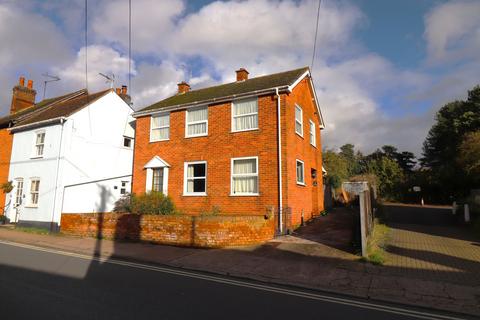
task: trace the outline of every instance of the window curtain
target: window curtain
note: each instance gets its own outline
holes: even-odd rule
[[[246,130],[254,128],[258,128],[258,106],[257,99],[238,101],[234,103],[234,122],[235,130]]]
[[[188,111],[188,121],[189,123],[199,121],[204,121],[208,120],[208,108],[206,107],[204,108],[189,110]]]
[[[189,110],[187,112],[187,131],[188,135],[198,135],[205,134],[207,131],[208,111],[208,107],[205,107],[205,108]],[[200,121],[204,121],[206,122],[196,123],[191,123],[194,122],[198,122]]]
[[[152,117],[152,128],[151,132],[152,136],[151,139],[154,140],[162,140],[169,139],[169,130],[170,118],[169,114],[164,115],[155,117]]]
[[[256,164],[256,159],[244,159],[240,160],[234,160],[233,177],[233,193],[258,193],[258,180]]]

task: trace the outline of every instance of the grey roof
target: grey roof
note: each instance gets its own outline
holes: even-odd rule
[[[292,85],[304,73],[310,69],[307,67],[297,69],[288,71],[249,79],[244,81],[240,81],[191,91],[181,94],[177,94],[175,95],[160,101],[140,110],[139,112],[154,111],[154,110],[176,106],[192,104],[213,99],[216,99],[228,97],[235,95],[247,94],[248,93],[272,88]]]

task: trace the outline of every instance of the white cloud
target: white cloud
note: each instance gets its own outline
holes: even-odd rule
[[[128,75],[128,67],[129,61],[128,57],[122,55],[117,51],[111,48],[100,45],[90,45],[87,50],[88,64],[88,86],[90,91],[94,91],[108,88],[109,84],[106,83],[106,79],[100,76],[99,73],[115,76],[115,85],[120,86],[127,83]],[[77,54],[75,61],[65,68],[53,68],[54,72],[58,75],[67,86],[73,89],[84,88],[86,84],[85,73],[85,46]],[[132,73],[135,74],[135,64],[132,62]]]
[[[428,58],[431,63],[457,62],[463,59],[478,58],[480,50],[480,20],[479,16],[480,10],[480,1],[451,1],[433,8],[425,17],[425,31],[424,35],[427,42]]]

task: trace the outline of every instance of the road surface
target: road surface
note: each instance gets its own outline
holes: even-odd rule
[[[198,319],[390,319],[457,319],[462,317],[440,314],[434,312],[331,295],[228,278],[111,259],[106,261],[82,255],[5,242],[0,242],[0,316],[1,320],[14,319]]]

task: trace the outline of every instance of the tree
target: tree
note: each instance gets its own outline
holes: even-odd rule
[[[348,143],[340,147],[340,151],[339,155],[341,156],[347,161],[348,165],[348,176],[352,176],[357,174],[360,173],[360,164],[361,158],[357,157],[359,156],[363,157],[361,154],[355,153],[355,147],[352,143]]]
[[[397,154],[396,160],[400,167],[402,168],[405,173],[411,173],[416,164],[415,156],[412,152],[404,151],[402,152]]]
[[[378,159],[373,159],[368,162],[368,173],[375,175],[377,180],[379,194],[383,197],[393,199],[397,199],[400,195],[401,186],[404,178],[403,171],[395,160],[385,156]]]
[[[445,193],[451,195],[455,194],[460,195],[466,192],[469,186],[465,184],[466,179],[464,170],[461,168],[457,160],[460,146],[466,134],[472,132],[480,130],[480,86],[477,86],[468,92],[468,98],[464,101],[456,101],[448,103],[437,112],[435,124],[431,128],[423,145],[423,157],[421,161],[424,166],[431,169],[432,174],[436,177],[435,183],[441,185]]]
[[[457,158],[457,162],[465,172],[474,182],[480,181],[480,131],[470,133],[466,134],[459,148],[459,154]]]
[[[349,165],[347,160],[340,154],[338,154],[331,150],[325,150],[323,153],[323,164],[327,172],[327,179],[329,184],[336,188],[340,187],[342,182],[347,180],[349,176]]]

